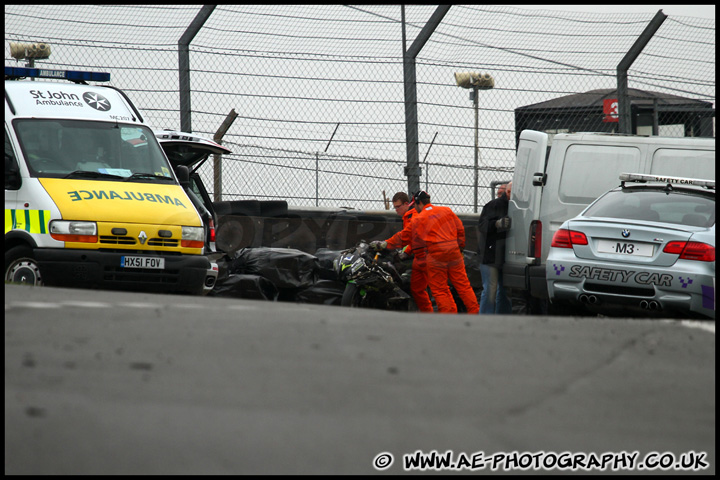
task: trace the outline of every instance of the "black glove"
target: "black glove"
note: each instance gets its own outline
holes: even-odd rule
[[[511,224],[511,219],[508,217],[502,217],[495,222],[495,226],[498,231],[504,231],[509,229]]]
[[[381,241],[378,240],[370,242],[369,246],[376,251],[380,251],[386,249],[387,247],[387,242],[385,241]]]

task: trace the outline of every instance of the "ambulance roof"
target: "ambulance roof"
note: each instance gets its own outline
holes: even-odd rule
[[[133,108],[129,100],[120,91],[110,87],[68,82],[59,82],[16,80],[5,80],[6,104],[6,113],[13,117],[57,118],[82,119],[130,123],[142,123],[142,118]]]

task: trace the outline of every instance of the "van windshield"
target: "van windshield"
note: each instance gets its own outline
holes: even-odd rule
[[[27,161],[31,176],[40,177],[149,182],[175,182],[170,167],[152,131],[144,126],[108,123],[93,121],[46,119],[17,119],[13,123],[21,148]]]

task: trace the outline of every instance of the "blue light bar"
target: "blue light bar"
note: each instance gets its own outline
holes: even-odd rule
[[[105,82],[110,80],[110,73],[83,71],[57,70],[44,69],[40,68],[12,67],[5,66],[5,79],[30,78],[40,78],[63,79],[75,82],[93,81],[96,82]]]

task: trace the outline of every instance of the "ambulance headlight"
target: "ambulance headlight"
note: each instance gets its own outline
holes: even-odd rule
[[[49,225],[49,230],[52,238],[56,240],[68,242],[74,242],[97,243],[97,224],[94,222],[59,220],[52,220]]]
[[[188,248],[204,248],[205,238],[204,231],[203,227],[198,227],[182,226],[182,233],[181,246]]]

